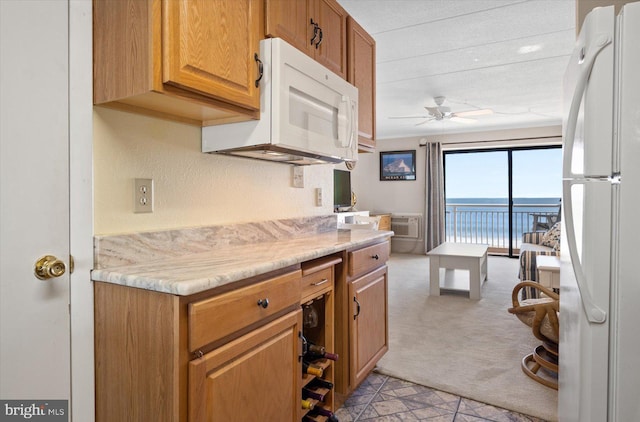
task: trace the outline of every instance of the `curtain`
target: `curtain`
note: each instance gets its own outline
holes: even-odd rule
[[[442,144],[438,142],[432,142],[426,144],[426,178],[425,227],[425,253],[444,242],[445,238],[445,209],[444,186]]]

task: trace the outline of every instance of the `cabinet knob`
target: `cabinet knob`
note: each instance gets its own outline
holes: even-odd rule
[[[258,300],[257,305],[260,306],[265,309],[268,307],[269,303],[269,302],[268,298],[264,298],[266,299],[262,299]]]
[[[379,256],[376,254],[377,255],[372,255],[371,258],[377,260],[379,260]]]

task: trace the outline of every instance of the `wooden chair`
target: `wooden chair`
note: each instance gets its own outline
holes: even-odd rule
[[[531,327],[535,337],[542,341],[542,344],[536,347],[533,352],[527,355],[522,359],[521,366],[524,373],[536,381],[551,388],[558,389],[558,383],[557,379],[558,369],[559,315],[559,295],[553,291],[535,282],[525,281],[516,285],[512,293],[512,307],[507,310],[511,313],[515,314],[522,322]],[[531,288],[539,291],[539,298],[522,300],[518,299],[520,291],[525,288]]]
[[[560,221],[561,217],[561,205],[560,205],[556,214],[542,213],[532,213],[533,220],[532,225],[532,231],[545,231],[550,229],[555,223]]]

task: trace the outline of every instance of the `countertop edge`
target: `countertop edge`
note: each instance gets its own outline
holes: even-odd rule
[[[390,231],[362,230],[351,231],[350,240],[334,241],[339,231],[281,240],[274,242],[264,242],[253,246],[254,249],[243,256],[240,252],[248,246],[227,248],[183,257],[135,265],[93,270],[90,275],[92,280],[182,296],[186,296],[223,286],[233,282],[264,274],[314,259],[390,238],[394,233]],[[216,259],[225,253],[231,256],[223,265],[217,263]],[[279,254],[271,251],[285,249],[289,246],[296,251]],[[190,276],[187,269],[195,275]]]

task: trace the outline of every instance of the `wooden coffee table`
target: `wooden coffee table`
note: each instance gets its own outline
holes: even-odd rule
[[[481,298],[481,285],[487,278],[487,254],[488,246],[481,244],[453,243],[445,242],[427,253],[430,263],[430,295],[435,296],[440,296],[440,268],[469,270],[469,295],[470,299],[477,300]]]

